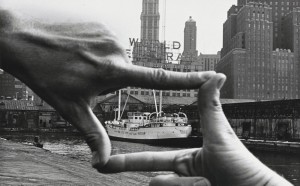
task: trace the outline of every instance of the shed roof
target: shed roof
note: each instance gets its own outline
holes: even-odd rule
[[[167,96],[163,96],[162,100],[162,104],[165,105],[189,105],[196,101],[198,99],[194,97],[177,97]],[[155,97],[151,96],[133,95],[133,97],[135,97],[143,102],[147,104],[155,104],[154,99],[154,98]],[[159,103],[159,96],[156,96],[156,102]]]
[[[198,99],[194,97],[179,97],[163,96],[162,103],[164,105],[189,105],[196,101]],[[130,99],[129,100],[131,99],[131,101],[138,102],[144,104],[148,104],[153,105],[155,104],[154,97],[151,95],[133,95],[125,93],[122,93],[122,102],[129,96]],[[114,103],[118,102],[118,98],[117,100],[118,95],[112,95],[98,102],[98,104],[111,103],[113,102]],[[158,105],[159,102],[159,96],[156,96],[156,101]]]
[[[43,104],[38,104],[37,102],[26,100],[0,100],[0,110],[4,110],[19,111],[55,111],[50,105],[44,102]]]
[[[111,95],[108,97],[97,103],[100,104],[109,103],[107,102],[112,103],[112,102],[114,103],[118,102],[118,94],[114,94],[116,95]],[[126,93],[122,93],[121,95],[121,99],[123,103],[127,98],[128,97],[136,102],[144,104],[145,102],[136,97]]]
[[[251,99],[220,99],[222,105],[225,104],[242,103],[254,102],[257,100]],[[191,104],[193,105],[197,105],[197,99],[196,101]]]

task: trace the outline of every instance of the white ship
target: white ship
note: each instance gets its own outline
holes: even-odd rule
[[[105,122],[108,135],[111,139],[115,139],[119,140],[139,142],[146,143],[160,143],[164,141],[170,143],[184,141],[191,135],[192,129],[191,125],[188,124],[188,119],[185,113],[181,112],[169,114],[161,112],[163,111],[151,113],[147,112],[127,112],[127,119],[121,119],[120,114],[120,95],[119,98],[118,118],[112,121],[107,121]],[[159,109],[161,110],[161,105]]]
[[[181,112],[172,114],[167,114],[161,113],[159,114],[155,112],[154,113],[142,112],[128,112],[128,119],[108,121],[106,123],[106,127],[109,137],[115,138],[132,141],[138,141],[145,142],[153,140],[162,140],[171,139],[186,138],[190,136],[192,130],[191,126],[187,122],[187,118],[185,114]]]

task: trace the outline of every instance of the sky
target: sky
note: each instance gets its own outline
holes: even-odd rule
[[[110,28],[120,41],[124,48],[129,48],[129,38],[140,38],[140,26],[141,24],[140,17],[142,10],[142,0],[21,0],[0,0],[3,5],[12,7],[20,12],[24,15],[38,19],[44,19],[49,21],[69,21],[81,19],[84,20],[100,21]],[[197,27],[197,49],[199,53],[208,54],[215,54],[222,49],[223,31],[223,24],[226,20],[227,16],[227,12],[231,6],[237,3],[237,0],[166,0],[166,15],[165,40],[169,42],[178,41],[183,45],[184,31],[185,22],[189,19],[189,15],[196,21]],[[164,4],[164,0],[160,0],[160,36],[162,41],[162,28]]]

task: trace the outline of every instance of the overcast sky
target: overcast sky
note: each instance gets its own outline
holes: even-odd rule
[[[46,19],[66,20],[79,16],[83,19],[87,18],[103,22],[115,33],[124,47],[129,49],[129,38],[140,38],[140,17],[142,9],[142,0],[21,0],[7,0],[6,6],[14,6],[14,8],[19,10],[27,15],[34,17],[42,17]],[[227,12],[232,5],[237,3],[237,0],[166,0],[166,34],[165,39],[168,41],[180,41],[183,46],[184,29],[185,21],[187,21],[190,15],[197,23],[197,48],[199,52],[206,54],[214,54],[222,48],[223,28],[223,24],[226,20]],[[161,25],[163,21],[163,4],[164,0],[160,0],[160,13],[161,17],[160,21]],[[160,36],[162,36],[162,29],[160,29]]]

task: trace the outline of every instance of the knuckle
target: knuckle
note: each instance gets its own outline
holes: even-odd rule
[[[112,171],[110,170],[106,167],[107,163],[108,160],[105,158],[100,156],[98,152],[94,151],[93,153],[92,151],[92,167],[96,169],[97,169],[98,172],[103,173],[108,173]]]
[[[173,163],[174,163],[175,172],[179,173],[185,176],[191,175],[190,174],[191,171],[190,171],[193,159],[191,156],[191,154],[183,154],[175,158]]]
[[[166,71],[164,69],[160,68],[158,70],[157,68],[154,72],[154,74],[153,81],[162,82],[166,82],[168,80],[168,76]]]

